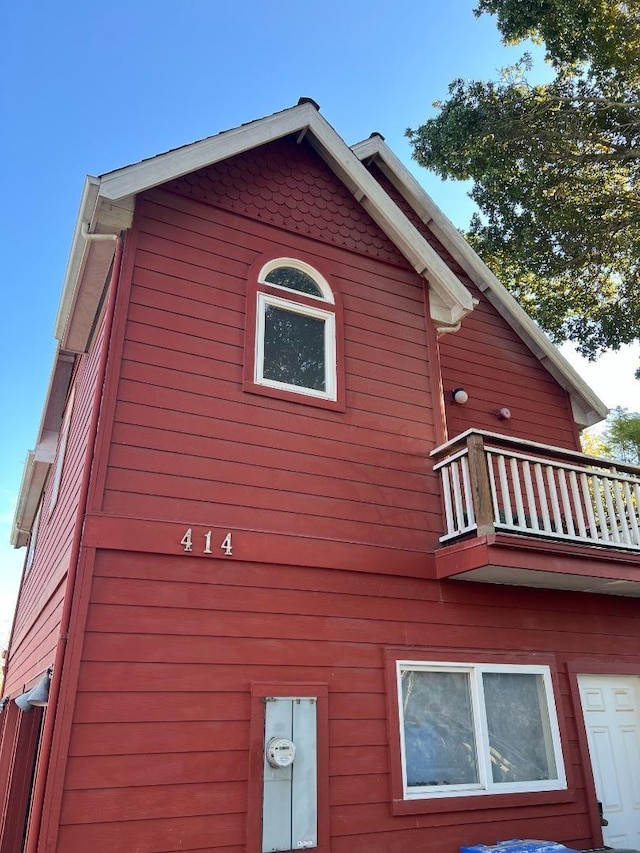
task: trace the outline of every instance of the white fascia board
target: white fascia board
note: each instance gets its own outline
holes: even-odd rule
[[[75,229],[53,335],[60,341],[61,348],[70,352],[81,353],[87,350],[95,320],[116,248],[116,239],[98,240],[91,235],[106,235],[115,236],[128,229],[132,225],[135,200],[133,196],[113,201],[103,199],[100,194],[100,180],[89,175],[86,179]]]
[[[17,502],[11,536],[11,541],[14,547],[21,547],[26,544],[34,521],[48,472],[55,458],[64,411],[75,359],[73,355],[58,350],[54,359],[44,409],[39,428],[35,449],[29,452],[25,465]]]
[[[219,134],[103,175],[100,180],[100,196],[114,200],[139,193],[244,152],[305,129],[319,113],[310,103],[303,103],[289,109]]]
[[[303,103],[295,107],[192,144],[107,174],[100,179],[99,197],[114,201],[131,196],[278,139],[296,133],[308,133],[308,140],[417,271],[428,280],[436,295],[434,306],[438,321],[444,325],[455,326],[474,307],[471,294],[383,190],[337,133],[311,103]]]
[[[455,227],[386,144],[380,136],[374,136],[354,146],[352,150],[360,160],[365,161],[373,157],[382,171],[498,311],[502,315],[561,386],[570,394],[574,418],[581,428],[588,427],[606,418],[608,411],[606,406],[585,382],[510,293],[505,288]]]
[[[451,227],[454,227],[431,198],[422,187],[417,180],[406,168],[380,135],[374,134],[369,138],[352,146],[352,150],[362,163],[373,158],[379,168],[410,204],[423,221],[428,224],[434,219],[439,217]]]
[[[72,309],[76,287],[82,270],[86,241],[82,235],[82,225],[91,222],[98,197],[100,182],[99,178],[87,176],[85,181],[65,275],[60,302],[54,328],[54,335],[58,341],[62,338]]]
[[[439,306],[438,319],[446,325],[455,326],[473,309],[474,305],[471,294],[388,195],[336,132],[318,112],[309,128],[312,136],[311,142],[338,176],[348,186],[355,186],[354,196],[412,265],[417,272],[428,280],[437,297],[434,301]]]
[[[488,299],[507,321],[554,378],[570,394],[574,419],[582,429],[594,425],[607,417],[609,409],[564,357],[516,300],[487,268],[489,280],[485,285],[484,292]]]
[[[36,451],[30,451],[26,461],[13,523],[10,538],[11,545],[15,548],[23,547],[28,544],[30,534],[50,467],[51,463],[40,461],[36,458]]]

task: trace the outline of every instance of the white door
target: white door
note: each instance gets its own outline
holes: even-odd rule
[[[604,842],[611,847],[640,848],[640,677],[630,676],[580,675],[578,679],[597,797],[602,804],[604,816],[608,823],[603,829]]]

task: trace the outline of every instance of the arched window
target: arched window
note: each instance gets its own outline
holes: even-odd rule
[[[335,299],[331,289],[324,277],[309,265],[299,260],[288,258],[278,258],[265,264],[258,275],[255,332],[255,359],[253,380],[257,385],[331,401],[337,400]]]

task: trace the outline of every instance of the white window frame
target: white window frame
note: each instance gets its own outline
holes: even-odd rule
[[[270,288],[287,296],[278,296],[260,289],[257,290],[254,380],[256,384],[305,396],[333,401],[337,400],[337,357],[336,334],[335,301],[330,287],[324,278],[309,265],[299,260],[288,258],[277,258],[264,265],[258,277],[258,287]],[[324,321],[324,391],[270,379],[264,376],[264,358],[265,314],[268,306]],[[316,296],[289,289],[264,280],[269,273],[279,267],[290,267],[298,269],[311,277],[322,292],[322,296]],[[320,308],[321,303],[328,303],[332,309]],[[309,299],[320,304],[318,306],[307,303]]]
[[[258,276],[258,282],[269,287],[277,289],[285,293],[292,294],[298,294],[304,297],[328,302],[333,305],[335,301],[331,287],[323,276],[309,264],[297,259],[286,257],[280,257],[270,261],[263,266]],[[311,294],[304,294],[299,291],[295,291],[267,281],[266,280],[267,275],[274,270],[281,267],[290,267],[298,270],[309,276],[318,286],[323,296],[315,296]]]
[[[30,570],[34,561],[39,527],[43,505],[43,500],[41,499],[37,512],[35,516],[29,536],[29,539],[27,553],[25,561],[25,576]]]
[[[567,786],[555,700],[550,669],[547,665],[521,665],[402,660],[397,660],[396,665],[402,772],[404,799],[423,799],[564,790]],[[402,687],[402,671],[458,672],[469,675],[470,695],[476,745],[479,783],[439,786],[407,786],[407,776]],[[522,782],[493,782],[490,760],[488,727],[484,707],[484,693],[482,677],[484,673],[511,673],[542,676],[549,719],[549,731],[556,768],[556,778],[547,780],[534,780]]]
[[[52,515],[57,503],[66,453],[68,439],[75,394],[75,389],[73,389],[69,398],[66,409],[60,432],[60,436],[49,501],[48,512],[49,517]]]

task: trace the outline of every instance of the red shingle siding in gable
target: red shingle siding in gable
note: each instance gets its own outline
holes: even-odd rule
[[[292,139],[283,139],[184,177],[166,187],[177,192],[314,239],[405,266],[404,258],[330,169],[306,143],[298,144]]]
[[[470,291],[479,304],[469,316],[465,318],[459,331],[440,337],[441,369],[446,402],[448,433],[452,437],[472,427],[572,449],[580,449],[568,395],[483,294],[475,285],[384,175],[373,165],[370,172]],[[461,385],[469,392],[469,402],[462,407],[451,403],[450,392]],[[499,420],[495,413],[504,406],[512,412],[512,420]]]
[[[68,565],[74,534],[80,487],[85,463],[91,407],[94,402],[96,375],[102,336],[100,332],[90,354],[81,358],[73,379],[75,394],[71,421],[58,496],[53,513],[49,513],[52,474],[44,492],[43,509],[38,530],[34,561],[23,582],[15,618],[15,624],[8,663],[6,693],[18,690],[41,673],[52,662],[58,640],[63,598],[65,594]]]
[[[126,330],[114,435],[106,481],[104,508],[107,512],[139,517],[180,519],[187,523],[218,524],[360,542],[386,544],[420,550],[436,542],[441,522],[437,485],[426,478],[428,452],[434,446],[422,283],[412,271],[265,224],[177,194],[159,190],[151,193],[139,208],[137,250]],[[326,412],[305,404],[273,400],[243,391],[245,306],[248,270],[260,255],[297,257],[321,267],[343,302],[347,411]]]

